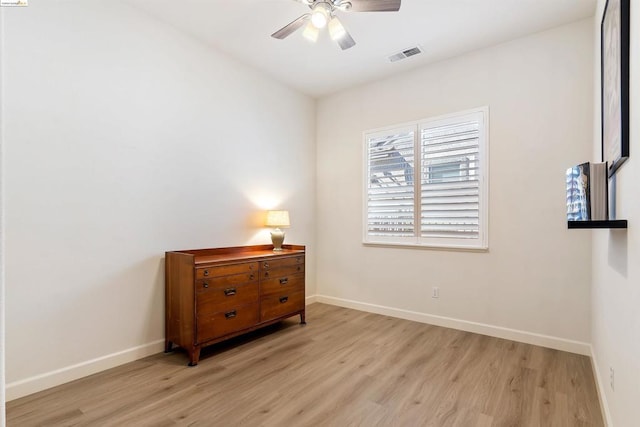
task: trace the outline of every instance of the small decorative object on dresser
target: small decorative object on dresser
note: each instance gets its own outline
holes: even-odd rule
[[[201,348],[282,320],[295,315],[300,315],[301,324],[305,324],[305,246],[293,245],[284,245],[281,251],[274,252],[271,245],[174,251],[166,252],[165,294],[166,302],[165,352],[171,351],[174,344],[184,348],[189,356],[191,366],[198,364]]]
[[[267,212],[267,215],[265,223],[266,227],[276,227],[271,233],[271,237],[273,245],[273,250],[278,251],[282,250],[282,244],[285,237],[285,233],[279,228],[285,228],[290,226],[289,212],[285,210],[279,210],[275,211],[273,210]]]

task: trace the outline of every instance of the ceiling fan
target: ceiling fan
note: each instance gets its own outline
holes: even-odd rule
[[[294,0],[306,5],[311,9],[311,13],[306,13],[274,33],[270,36],[282,40],[306,24],[306,26],[303,32],[303,36],[313,42],[317,41],[320,29],[327,26],[331,37],[344,50],[351,48],[356,44],[352,37],[346,30],[336,15],[336,11],[371,12],[376,12],[399,11],[401,4],[401,0]]]

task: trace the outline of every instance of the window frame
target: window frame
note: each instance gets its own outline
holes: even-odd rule
[[[489,106],[484,106],[467,110],[365,131],[363,135],[363,180],[361,186],[363,196],[362,213],[362,244],[368,246],[377,246],[423,248],[477,251],[488,251],[489,247]],[[423,158],[421,134],[423,129],[449,125],[477,119],[479,124],[478,141],[479,172],[478,179],[478,238],[423,237],[421,231],[421,210]],[[405,237],[397,236],[373,236],[368,233],[369,207],[369,140],[373,138],[396,132],[408,132],[413,132],[414,138],[414,173],[413,177],[414,207],[414,235]]]

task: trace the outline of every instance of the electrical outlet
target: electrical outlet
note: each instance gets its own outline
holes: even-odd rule
[[[610,385],[612,390],[615,390],[614,385],[614,371],[613,367],[610,367]]]
[[[439,287],[433,287],[432,290],[432,298],[439,298]]]

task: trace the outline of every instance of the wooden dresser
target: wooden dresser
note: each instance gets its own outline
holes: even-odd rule
[[[201,348],[282,320],[295,315],[300,315],[301,324],[305,324],[305,246],[283,245],[283,251],[275,252],[272,245],[174,251],[166,252],[165,277],[166,317],[165,351],[171,351],[174,344],[188,351],[191,366],[198,364]]]

